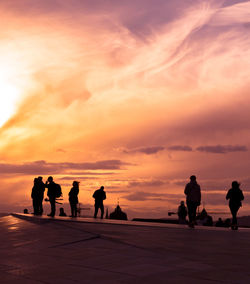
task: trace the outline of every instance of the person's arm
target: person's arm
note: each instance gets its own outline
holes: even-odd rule
[[[186,194],[184,195],[188,195],[189,191],[189,187],[188,183],[185,187],[184,193]]]
[[[34,195],[34,188],[33,186],[31,194],[31,198],[33,199]]]
[[[107,199],[106,198],[106,193],[104,191],[103,200]]]
[[[226,200],[230,199],[231,191],[232,190],[228,190],[226,197]]]
[[[200,206],[201,202],[201,190],[199,185],[198,184],[199,189],[198,194],[198,203]]]
[[[242,190],[241,191],[241,200],[244,200],[244,196]]]

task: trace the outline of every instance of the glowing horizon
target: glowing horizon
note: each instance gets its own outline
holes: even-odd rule
[[[52,174],[62,183],[65,196],[74,178],[81,179],[81,197],[85,203],[92,203],[91,192],[102,184],[107,188],[108,204],[116,206],[117,197],[126,208],[140,210],[146,207],[160,215],[164,208],[175,208],[181,199],[185,199],[183,189],[191,174],[196,174],[202,189],[205,203],[211,208],[228,208],[224,196],[232,180],[239,180],[246,197],[242,208],[249,209],[248,189],[250,179],[248,167],[250,143],[249,126],[249,103],[250,40],[248,36],[250,1],[231,0],[227,1],[162,1],[127,1],[125,5],[116,1],[98,1],[60,0],[56,4],[49,1],[14,0],[0,4],[2,31],[0,50],[0,82],[1,94],[0,121],[1,181],[4,189],[12,193],[5,197],[1,206],[14,207],[15,196],[20,206],[29,202],[29,194],[34,176]]]

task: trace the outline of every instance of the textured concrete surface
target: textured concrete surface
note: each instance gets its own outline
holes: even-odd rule
[[[250,262],[249,258],[250,252],[250,229],[242,229],[237,231],[221,228],[211,228],[197,227],[193,230],[181,225],[153,224],[146,225],[138,223],[131,224],[121,221],[113,222],[90,219],[77,221],[66,218],[37,218],[27,215],[11,215],[0,218],[1,233],[0,238],[0,283],[119,283],[250,283]]]

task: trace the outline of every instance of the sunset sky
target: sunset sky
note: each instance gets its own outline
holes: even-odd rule
[[[32,206],[30,195],[34,177],[40,175],[46,180],[49,175],[53,175],[55,181],[61,184],[66,204],[73,179],[80,181],[80,200],[86,207],[93,204],[92,192],[103,184],[107,193],[106,205],[112,210],[116,206],[118,198],[123,209],[129,213],[129,217],[149,216],[156,217],[166,217],[168,210],[174,210],[185,197],[183,191],[190,175],[195,174],[202,190],[202,200],[208,210],[228,211],[225,195],[233,180],[238,180],[245,195],[245,200],[239,213],[250,214],[250,75],[250,1],[230,0],[225,1],[175,0],[138,0],[128,1],[106,0],[6,0],[0,2],[0,88],[1,94],[0,117],[0,170],[1,188],[0,211],[13,211]]]

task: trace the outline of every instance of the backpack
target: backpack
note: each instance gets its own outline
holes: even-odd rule
[[[55,197],[57,198],[61,197],[62,193],[61,186],[59,184],[55,184]]]

